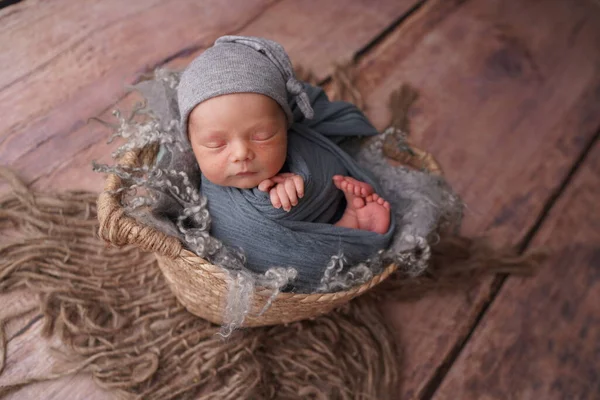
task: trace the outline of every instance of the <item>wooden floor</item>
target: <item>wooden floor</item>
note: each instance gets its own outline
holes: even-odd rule
[[[383,304],[405,353],[404,378],[397,399],[570,399],[600,399],[600,57],[600,3],[596,0],[227,0],[138,0],[26,0],[0,10],[0,164],[10,165],[38,188],[102,190],[102,177],[91,172],[90,160],[109,161],[106,130],[86,122],[91,116],[108,115],[112,108],[130,106],[134,98],[126,96],[123,88],[157,66],[182,67],[222,34],[262,35],[282,42],[295,63],[311,68],[321,80],[330,76],[334,64],[355,59],[358,65],[358,84],[365,96],[369,117],[381,129],[388,120],[387,102],[390,92],[406,81],[422,93],[411,117],[414,142],[436,155],[468,207],[464,233],[491,236],[496,243],[513,243],[524,249],[545,245],[552,252],[551,260],[536,278],[488,279],[471,292],[429,297],[413,304]],[[0,386],[47,375],[56,356],[49,350],[50,342],[40,339],[41,323],[34,310],[7,328],[9,340],[6,368],[0,379]],[[98,389],[87,375],[38,384],[11,393],[9,399],[111,399],[111,394]],[[36,302],[28,292],[0,294],[0,318],[30,308]]]

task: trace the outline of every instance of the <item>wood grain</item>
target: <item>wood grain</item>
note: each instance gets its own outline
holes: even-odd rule
[[[0,64],[5,68],[0,78],[0,91],[10,86],[52,63],[60,55],[71,50],[90,36],[96,35],[110,26],[126,20],[136,14],[144,12],[157,5],[158,1],[133,2],[125,3],[110,0],[100,3],[84,0],[80,2],[56,1],[51,2],[35,1],[28,1],[0,11],[0,37],[11,39],[0,42]],[[94,18],[101,14],[104,18]]]
[[[379,0],[370,2],[362,1],[329,1],[319,5],[314,1],[300,3],[292,0],[286,0],[272,6],[236,33],[247,35],[256,35],[274,38],[283,44],[295,62],[314,71],[318,77],[323,78],[330,74],[335,63],[341,63],[352,58],[382,32],[416,4],[418,0]],[[123,80],[110,87],[112,97],[97,98],[92,101],[98,106],[93,113],[91,109],[77,112],[64,112],[61,117],[72,122],[58,126],[26,129],[7,143],[0,142],[0,163],[9,164],[19,171],[23,177],[30,181],[52,173],[59,166],[69,164],[70,160],[106,138],[108,134],[96,124],[86,125],[87,118],[99,115],[103,109],[105,118],[110,118],[110,109],[119,97],[124,95]],[[130,43],[120,56],[128,60],[127,69],[134,72],[126,83],[132,83],[146,70],[145,65],[135,60],[140,58],[139,53],[146,49],[133,49]],[[166,64],[171,68],[182,68],[203,50],[209,42],[206,38],[200,45],[186,45],[188,50]],[[85,88],[74,94],[73,102],[86,102],[85,98],[91,94],[96,95],[93,88]],[[206,26],[195,24],[195,36],[214,39],[218,35],[205,33]],[[146,25],[151,25],[159,20],[156,15],[144,15]],[[177,42],[168,47],[173,55],[185,45]],[[133,100],[127,100],[117,106],[126,110]],[[108,76],[98,80],[104,86],[107,82]],[[90,158],[82,167],[88,169]],[[110,69],[120,66],[120,62],[113,61],[116,65]],[[44,118],[45,124],[55,123]],[[135,53],[128,58],[131,51]]]
[[[508,280],[436,394],[434,400],[467,399],[497,400],[504,399],[569,399],[588,400],[597,399],[600,393],[600,207],[600,142],[595,147],[545,221],[533,243],[552,249],[551,260],[535,279],[527,280],[512,278]]]
[[[101,400],[114,399],[114,393],[102,389],[96,386],[87,374],[80,374],[49,381],[43,380],[50,375],[60,371],[55,368],[56,360],[62,357],[65,348],[59,340],[40,340],[43,322],[39,320],[30,327],[26,334],[15,337],[8,345],[7,360],[0,387],[7,385],[16,384],[30,380],[40,380],[9,394],[5,399],[72,399]],[[38,340],[31,340],[30,337],[36,337]]]
[[[531,227],[545,202],[556,188],[599,124],[598,108],[600,103],[599,55],[596,50],[599,39],[597,6],[591,1],[563,2],[558,0],[515,2],[489,1],[430,1],[367,54],[360,64],[360,87],[367,95],[370,116],[380,128],[387,122],[387,97],[401,82],[409,82],[421,91],[421,99],[412,116],[414,140],[437,156],[444,166],[452,183],[466,200],[470,210],[465,229],[466,233],[487,233],[504,242],[518,240]],[[455,345],[465,337],[489,293],[488,286],[484,285],[465,295],[434,296],[414,304],[388,304],[386,308],[391,322],[399,331],[399,339],[406,351],[404,390],[398,398],[418,398],[427,382]],[[39,183],[53,188],[72,187],[85,181],[90,158],[106,156],[107,148],[92,144],[69,153],[73,160],[51,170]],[[39,151],[39,158],[46,161],[54,153]],[[22,339],[39,340],[37,336],[28,332]],[[99,180],[87,183],[92,188],[99,188]],[[326,22],[315,21],[315,27]]]
[[[466,201],[467,213],[464,230],[466,234],[489,235],[497,244],[518,242],[535,223],[538,216],[600,124],[600,53],[596,50],[600,39],[600,10],[594,2],[531,1],[517,2],[484,0],[467,2],[429,2],[412,18],[368,54],[361,64],[360,87],[369,94],[366,98],[371,119],[381,128],[388,120],[387,101],[390,92],[404,81],[419,89],[421,96],[412,116],[413,139],[418,145],[434,154],[443,166],[451,183]],[[467,336],[490,295],[490,284],[487,282],[466,292],[453,295],[432,295],[413,304],[386,304],[385,310],[405,350],[403,388],[399,399],[421,398],[425,394],[428,383],[450,359],[452,352]]]
[[[244,34],[270,38],[281,42],[295,64],[299,64],[313,71],[319,81],[331,75],[333,64],[344,64],[353,60],[357,52],[361,51],[380,34],[422,1],[412,0],[391,1],[381,0],[374,1],[370,0],[336,1],[309,0],[299,1],[286,0],[276,4],[266,13],[262,15],[244,29]]]
[[[79,399],[92,400],[116,400],[113,392],[102,389],[95,385],[87,375],[83,374],[79,374],[52,381],[47,381],[35,383],[27,386],[18,391],[12,393],[3,398],[3,400],[43,400],[50,399],[73,400]]]
[[[447,2],[430,1],[368,54],[360,64],[360,87],[367,96],[368,114],[380,129],[388,120],[387,101],[390,92],[403,82],[409,82],[421,92],[421,99],[412,116],[414,140],[437,156],[447,171],[450,181],[466,200],[469,209],[464,232],[471,234],[490,234],[498,242],[518,241],[532,226],[543,207],[593,134],[600,121],[596,111],[600,104],[599,58],[594,50],[600,34],[595,20],[598,16],[595,6],[585,0],[569,7],[558,1],[548,1],[543,5],[532,2],[505,4],[499,1]],[[489,282],[466,293],[441,296],[434,295],[414,304],[388,304],[385,308],[405,350],[404,385],[400,398],[419,398],[426,385],[454,348],[468,333],[489,295]],[[67,185],[72,171],[68,168],[52,176],[52,181]],[[101,150],[92,149],[77,160],[82,169],[91,154],[102,155]]]
[[[102,43],[108,36],[117,47],[103,66],[107,71],[90,77],[91,83],[68,93],[66,103],[59,99],[47,107],[43,103],[39,108],[42,122],[10,127],[10,131],[0,132],[0,162],[11,165],[27,180],[38,180],[37,188],[50,189],[85,189],[99,191],[102,187],[102,176],[91,172],[90,160],[108,161],[112,147],[103,144],[108,132],[97,124],[85,124],[86,119],[103,111],[101,118],[109,119],[113,103],[123,95],[123,82],[132,83],[146,70],[174,54],[179,55],[166,64],[173,68],[183,67],[216,37],[225,33],[252,34],[275,38],[281,42],[295,59],[302,58],[301,64],[315,70],[319,77],[327,77],[336,61],[342,62],[351,58],[417,2],[412,0],[395,1],[379,0],[375,2],[356,1],[350,2],[332,1],[322,4],[306,4],[313,7],[298,7],[297,2],[287,0],[269,8],[252,23],[238,31],[237,11],[224,16],[231,23],[219,30],[212,25],[201,24],[197,17],[191,28],[182,23],[179,28],[165,27],[166,32],[146,32],[148,36],[160,35],[161,44],[148,53],[148,44],[140,44],[139,37],[129,37],[118,30],[105,32],[109,19],[118,17],[109,6],[96,5],[91,16],[79,3],[76,10],[67,8],[44,10],[42,4],[34,11],[25,7],[17,9],[10,15],[0,14],[0,21],[19,25],[11,35],[27,35],[22,30],[35,21],[45,21],[48,30],[52,31],[57,26],[45,20],[64,19],[68,25],[73,17],[88,19],[75,30],[83,29],[93,23]],[[12,360],[0,378],[0,386],[20,381],[29,377],[42,377],[51,370],[55,360],[48,351],[49,341],[39,339],[39,321],[10,343],[8,357]],[[71,392],[64,386],[74,384],[69,378],[37,384],[17,391],[9,398],[30,398],[61,399],[69,392],[69,398],[105,398],[105,392],[95,392],[89,377],[76,377],[77,386]],[[32,48],[39,45],[39,51],[48,51],[30,64],[32,76],[40,69],[51,75],[60,69],[61,49],[48,49],[36,42],[28,44]],[[141,24],[149,29],[163,20],[160,12],[140,10],[138,16],[132,10],[132,16],[115,22],[125,31],[142,29],[128,25]],[[90,69],[99,53],[92,51],[86,56],[90,64],[61,72],[67,77],[75,71]],[[135,94],[124,96],[116,106],[127,110],[139,99]],[[29,75],[12,71],[15,82],[29,79]],[[54,90],[71,90],[57,85],[43,88],[46,96]],[[8,295],[7,301],[19,304],[22,293]],[[32,93],[42,88],[38,81],[30,82]],[[19,113],[23,105],[17,102],[12,104],[12,109]],[[12,330],[22,328],[28,321],[23,318]],[[330,46],[322,46],[325,33],[331,40]],[[183,33],[175,30],[183,28],[189,29],[181,39]],[[81,35],[83,41],[91,40],[85,35]],[[66,52],[72,51],[68,45],[64,44]],[[95,92],[103,87],[104,95]],[[189,22],[192,17],[188,15],[183,21]],[[60,36],[60,32],[50,32],[55,36]],[[117,67],[121,75],[112,72]],[[19,18],[25,18],[26,22],[20,22]],[[36,117],[24,116],[24,120]]]
[[[0,109],[7,110],[0,121],[0,163],[10,163],[61,132],[69,132],[83,125],[88,118],[96,115],[123,96],[124,86],[132,82],[144,72],[185,49],[195,49],[208,46],[220,35],[236,32],[267,9],[274,0],[258,0],[226,2],[215,0],[197,2],[180,0],[124,2],[114,0],[104,2],[60,0],[55,2],[24,2],[19,13],[6,14],[2,19],[2,43],[8,47],[3,52],[3,68],[0,89]],[[177,23],[165,22],[165,16]]]

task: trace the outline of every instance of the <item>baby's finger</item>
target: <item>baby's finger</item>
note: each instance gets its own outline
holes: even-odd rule
[[[298,204],[298,196],[295,183],[293,179],[289,179],[282,185],[284,186],[290,202],[291,206],[294,206]]]
[[[292,173],[283,173],[276,175],[269,179],[276,183],[282,183],[286,181],[288,179],[296,175]]]
[[[276,186],[276,189],[281,203],[281,207],[286,211],[287,211],[291,210],[291,206],[292,206],[284,185],[280,184]]]
[[[261,191],[266,192],[275,185],[275,181],[274,183],[272,179],[268,179],[261,181],[258,186],[258,189]]]
[[[296,189],[296,192],[299,198],[302,198],[304,195],[304,182],[302,177],[298,175],[295,175],[292,179]]]
[[[277,187],[275,187],[271,189],[269,193],[271,202],[273,206],[273,207],[278,209],[281,208],[281,203],[278,192],[277,191]]]

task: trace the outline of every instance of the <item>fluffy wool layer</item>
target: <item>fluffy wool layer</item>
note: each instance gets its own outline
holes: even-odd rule
[[[126,119],[119,111],[114,113],[118,123],[110,126],[114,130],[110,140],[120,137],[127,141],[112,155],[118,160],[124,153],[154,146],[159,150],[154,164],[133,168],[117,164],[113,166],[95,165],[95,171],[115,174],[123,179],[123,206],[128,213],[146,224],[178,238],[193,252],[228,271],[231,277],[226,319],[229,330],[243,323],[255,285],[273,288],[272,299],[296,277],[296,270],[275,265],[264,274],[258,274],[246,269],[243,252],[229,248],[210,235],[210,219],[206,199],[198,190],[198,168],[189,144],[180,142],[176,134],[178,114],[175,98],[179,73],[162,70],[157,70],[153,78],[135,87],[145,96],[146,104],[137,106]],[[392,128],[362,144],[345,149],[378,178],[384,189],[383,197],[389,200],[399,222],[391,246],[357,265],[349,266],[343,254],[332,255],[319,286],[314,288],[313,292],[329,292],[343,290],[368,281],[390,263],[396,263],[405,273],[417,276],[427,268],[430,253],[429,244],[440,226],[459,225],[463,204],[441,177],[406,167],[391,166],[382,154],[383,142],[391,135],[406,149],[403,132]]]

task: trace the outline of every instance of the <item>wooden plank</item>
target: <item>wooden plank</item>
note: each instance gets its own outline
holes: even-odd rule
[[[5,369],[2,375],[2,380],[0,386],[15,384],[30,379],[40,379],[50,374],[56,359],[56,354],[53,354],[52,348],[60,349],[62,344],[57,338],[49,341],[45,340],[40,340],[43,324],[41,320],[34,323],[25,334],[16,336],[8,342]],[[35,341],[28,340],[28,335],[35,335],[39,339]]]
[[[101,389],[91,381],[89,376],[82,374],[67,377],[54,381],[48,381],[36,383],[27,386],[18,391],[12,393],[3,398],[3,400],[33,400],[62,399],[75,400],[79,399],[92,400],[114,400],[115,396],[113,392]]]
[[[134,2],[109,1],[103,2],[88,1],[84,4],[67,0],[24,3],[25,10],[5,15],[1,42],[8,46],[3,53],[3,77],[0,92],[0,109],[12,111],[5,113],[0,121],[0,161],[5,164],[12,162],[55,135],[81,127],[88,118],[96,115],[123,96],[124,85],[133,81],[151,67],[187,48],[193,49],[208,46],[220,35],[236,32],[266,10],[274,0],[247,0],[224,3],[218,0],[195,2],[177,0]],[[178,23],[166,23],[165,16],[170,20]]]
[[[109,0],[101,3],[85,0],[78,2],[61,1],[45,2],[39,0],[23,2],[12,7],[0,10],[0,37],[11,38],[0,42],[0,63],[3,67],[0,83],[1,90],[21,79],[44,67],[62,54],[71,50],[86,38],[93,35],[109,26],[113,25],[155,6],[159,1],[131,2],[124,4],[113,0]]]
[[[540,206],[556,186],[598,122],[593,111],[598,105],[597,76],[590,72],[598,64],[592,44],[598,39],[588,20],[595,17],[594,9],[582,6],[563,9],[555,2],[549,2],[547,10],[536,8],[527,3],[505,5],[490,1],[466,4],[431,2],[380,46],[363,63],[361,86],[371,89],[368,99],[371,117],[382,127],[386,118],[385,103],[390,90],[403,81],[413,83],[423,94],[414,116],[415,137],[442,160],[452,182],[478,213],[477,217],[471,214],[467,222],[467,232],[492,232],[504,240],[521,236],[531,225]],[[453,296],[429,299],[411,306],[397,305],[389,308],[394,323],[403,330],[401,340],[405,343],[407,380],[404,393],[406,399],[419,394],[424,384],[452,347],[467,331],[486,291],[481,288],[473,309],[464,299]],[[486,31],[486,27],[500,22],[517,31],[517,39],[534,38],[535,52],[531,57],[545,74],[542,81],[531,80],[526,68],[520,76],[506,73],[513,64],[501,61],[503,52],[515,51],[512,44]],[[565,26],[576,40],[573,46],[547,32],[555,33],[554,26]],[[514,153],[516,159],[509,170],[503,164],[505,159],[512,159]],[[494,78],[496,63],[505,74]],[[530,150],[531,144],[543,144],[538,152]],[[524,114],[516,106],[529,105],[528,113]],[[548,133],[541,138],[532,127]],[[499,182],[490,190],[489,181]],[[519,197],[520,192],[528,193],[528,197]],[[532,19],[540,22],[529,27]],[[550,46],[551,41],[556,41],[556,49]],[[542,99],[551,104],[540,106]],[[547,41],[542,37],[545,32],[550,37]]]
[[[360,50],[414,6],[418,0],[393,1],[389,0],[343,2],[339,0],[326,2],[318,6],[316,1],[299,3],[292,0],[286,0],[276,4],[237,33],[275,38],[284,45],[295,62],[313,70],[321,79],[331,73],[334,64],[350,59]],[[88,118],[100,114],[99,110],[95,113],[65,113],[62,117],[69,120],[70,124],[40,129],[28,129],[11,142],[0,145],[0,163],[9,164],[18,170],[28,180],[36,180],[40,175],[49,174],[59,166],[67,163],[74,157],[107,137],[106,132],[97,125],[86,125],[84,121]],[[205,43],[166,64],[173,69],[183,67],[203,50]],[[111,101],[107,98],[93,100],[99,104],[103,101],[101,109],[109,107],[123,92],[122,80],[118,87],[111,86]],[[130,63],[127,67],[136,73],[131,78],[132,83],[144,70],[142,63]],[[75,95],[74,102],[82,102],[90,93],[83,88]],[[174,52],[178,45],[173,45],[170,49]],[[102,80],[100,84],[105,85],[107,80]],[[137,55],[141,50],[134,50]],[[109,118],[109,111],[104,116]],[[88,168],[89,163],[83,167]]]
[[[461,2],[436,2],[432,1],[373,50],[361,63],[361,87],[367,94],[370,117],[382,128],[387,119],[387,99],[390,91],[402,82],[409,82],[419,89],[422,95],[413,116],[414,140],[434,153],[446,168],[450,180],[466,200],[470,210],[466,223],[466,233],[490,233],[500,241],[518,240],[531,227],[545,200],[551,195],[598,125],[598,58],[594,45],[598,40],[596,9],[588,2],[565,5],[557,1],[547,1],[543,6],[529,2],[505,4],[499,1]],[[399,336],[405,350],[403,398],[419,398],[426,384],[454,347],[469,331],[489,292],[488,286],[484,285],[469,293],[471,301],[463,295],[432,296],[413,304],[389,304],[386,309],[391,322],[400,331]],[[62,175],[66,181],[72,171],[65,169]]]
[[[9,339],[19,334],[19,331],[23,329],[32,318],[39,314],[39,300],[36,295],[25,289],[22,289],[11,293],[4,293],[0,292],[0,304],[2,304],[0,311],[0,321],[4,321],[4,331],[7,338]]]
[[[42,381],[50,374],[60,371],[56,369],[57,361],[61,357],[60,352],[64,351],[64,347],[58,339],[49,340],[40,340],[43,322],[39,320],[23,335],[18,336],[9,342],[7,350],[7,361],[0,385],[0,389],[4,386],[21,383],[27,380],[42,380],[10,393],[5,399],[72,399],[103,400],[114,399],[114,393],[102,389],[95,385],[90,376],[86,374],[79,374],[50,381]],[[36,337],[38,340],[30,340],[31,336]]]
[[[468,234],[490,234],[499,242],[517,241],[531,228],[544,203],[558,186],[600,122],[596,111],[600,104],[599,56],[595,50],[600,37],[597,10],[591,2],[582,1],[568,5],[558,1],[509,3],[493,0],[473,2],[430,1],[421,10],[370,52],[360,64],[360,87],[366,94],[370,118],[381,128],[388,120],[387,100],[391,91],[404,81],[410,83],[421,92],[421,98],[412,116],[414,141],[435,154],[445,168],[450,181],[465,199],[469,208],[465,229]],[[438,367],[442,365],[456,344],[465,338],[489,294],[489,285],[485,284],[465,294],[432,296],[413,304],[387,304],[386,311],[392,325],[397,328],[400,342],[405,350],[403,391],[399,398],[419,398]],[[67,169],[51,178],[67,185],[71,171]]]
[[[375,0],[332,1],[310,0],[301,1],[285,0],[275,5],[268,11],[243,29],[244,34],[248,35],[271,38],[281,43],[289,54],[292,61],[312,70],[318,80],[324,79],[331,74],[334,64],[345,64],[353,59],[358,51],[362,50],[381,33],[403,16],[412,8],[417,6],[423,0],[403,0],[399,1]]]
[[[596,400],[600,392],[600,210],[600,142],[594,148],[543,224],[541,230],[535,237],[534,244],[546,247],[551,253],[550,263],[533,279],[526,280],[513,278],[508,280],[436,394],[434,400],[455,399],[542,399],[546,400],[561,399]]]
[[[416,1],[405,0],[401,1],[381,0],[374,2],[343,2],[343,10],[340,2],[334,1],[311,7],[298,7],[295,1],[287,0],[271,8],[253,23],[241,30],[239,34],[250,34],[276,38],[281,41],[295,59],[303,58],[302,64],[318,72],[318,76],[325,77],[330,71],[334,62],[351,58],[389,25],[411,8]],[[96,159],[107,161],[111,148],[102,143],[108,132],[97,125],[61,131],[58,127],[49,132],[26,128],[22,135],[30,135],[33,139],[28,143],[10,143],[6,148],[6,154],[15,154],[22,148],[21,155],[10,164],[28,179],[40,178],[37,186],[42,188],[61,189],[73,188],[100,191],[102,186],[102,176],[91,172],[90,161]],[[28,376],[43,376],[47,369],[40,370],[41,366],[27,360],[45,359],[44,368],[53,364],[53,359],[47,356],[48,342],[40,339],[37,329],[30,329],[20,336],[17,344],[9,343],[9,355],[19,364],[25,360],[25,367],[18,368],[16,363],[9,365],[0,379],[0,385],[21,380]],[[30,388],[23,389],[13,394],[14,398],[64,398],[64,386],[72,384],[67,378],[53,383],[36,384]],[[186,53],[170,62],[170,67],[182,67],[202,50],[200,45],[197,50]],[[87,398],[93,389],[89,379],[83,376],[85,392],[78,389],[70,392],[69,398]],[[121,100],[118,105],[127,110],[137,99],[132,94]],[[71,126],[76,126],[83,112],[77,110],[64,118],[71,118]],[[336,47],[321,46],[325,32]],[[138,74],[144,71],[141,65],[133,63],[132,67]],[[83,89],[75,95],[80,99],[86,93]],[[336,23],[333,29],[327,29],[335,19]],[[278,29],[290,29],[279,34]],[[0,155],[1,162],[7,161]],[[100,100],[93,100],[100,105]],[[108,111],[103,116],[108,118]],[[281,24],[284,20],[289,23]]]
[[[499,244],[519,241],[533,225],[547,200],[557,188],[600,124],[600,55],[596,49],[600,39],[600,9],[591,1],[506,2],[493,0],[467,2],[440,2],[430,2],[369,54],[362,63],[360,86],[367,94],[370,118],[381,128],[388,120],[387,101],[390,92],[402,82],[408,82],[420,91],[421,96],[412,116],[414,141],[437,156],[447,173],[448,179],[468,204],[464,233],[489,235]],[[397,331],[404,350],[402,399],[420,398],[425,395],[428,383],[449,359],[454,348],[466,338],[491,293],[488,281],[466,293],[431,295],[413,304],[390,303],[385,306],[386,314]]]

